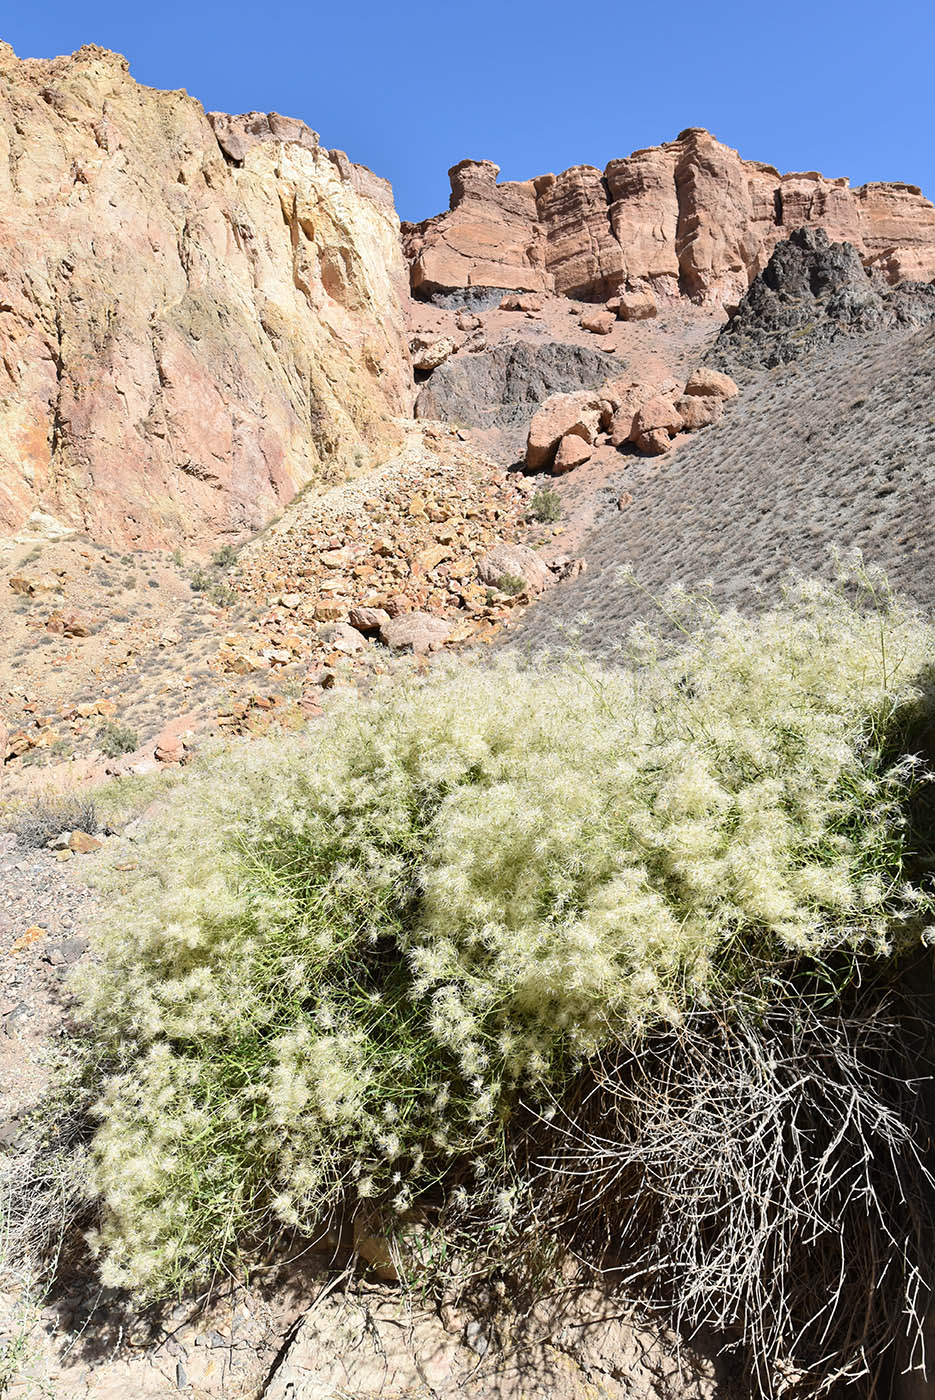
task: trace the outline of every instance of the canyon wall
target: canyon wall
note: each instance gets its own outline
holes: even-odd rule
[[[149,546],[238,533],[261,525],[309,481],[340,475],[394,438],[393,416],[411,413],[412,379],[403,319],[406,277],[390,186],[337,152],[328,152],[305,124],[272,114],[211,115],[184,92],[159,92],[136,84],[121,57],[90,45],[63,59],[22,61],[0,44],[0,531],[15,529],[38,509],[107,542]]]
[[[672,142],[611,161],[604,171],[586,165],[521,183],[497,183],[498,167],[490,162],[463,161],[451,170],[451,210],[419,224],[402,225],[415,296],[446,296],[474,288],[478,302],[485,289],[547,291],[584,300],[602,300],[622,289],[650,290],[659,298],[686,296],[698,303],[733,307],[768,260],[773,248],[796,228],[823,228],[832,240],[852,242],[867,267],[877,267],[888,282],[935,279],[935,208],[914,185],[875,183],[852,189],[846,179],[829,179],[815,172],[782,174],[772,166],[745,160],[702,129],[689,129]]]

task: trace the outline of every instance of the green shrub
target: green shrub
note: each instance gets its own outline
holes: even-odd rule
[[[540,487],[531,498],[529,515],[539,523],[555,523],[561,519],[562,513],[562,506],[561,499],[557,492],[552,487]]]
[[[96,731],[96,740],[99,748],[107,757],[117,757],[134,751],[137,747],[139,742],[137,732],[131,727],[112,720],[108,720]]]
[[[526,581],[518,575],[504,574],[497,580],[497,587],[499,591],[510,596],[516,596],[525,591],[527,587]]]
[[[106,1282],[156,1293],[206,1271],[284,1224],[312,1232],[346,1202],[367,1201],[401,1213],[467,1162],[480,1181],[518,1101],[555,1095],[592,1055],[678,1021],[688,1008],[808,966],[823,969],[833,998],[861,965],[921,945],[934,913],[907,813],[924,795],[928,774],[909,744],[928,702],[920,677],[933,653],[933,629],[886,597],[874,605],[804,583],[768,614],[750,622],[730,613],[696,625],[677,652],[636,633],[628,666],[612,671],[583,660],[525,665],[511,657],[407,679],[368,698],[337,694],[326,718],[300,740],[256,743],[197,765],[133,855],[140,867],[128,878],[113,853],[96,963],[78,986],[98,1063],[109,1066],[97,1098],[92,1191],[101,1219],[93,1240]]]
[[[237,556],[237,550],[232,544],[228,543],[223,546],[212,556],[211,561],[214,568],[221,569],[225,569],[230,567],[236,562]]]
[[[190,586],[193,592],[204,593],[215,606],[222,607],[230,606],[236,599],[237,595],[235,590],[226,582],[215,577],[199,566],[190,577]]]

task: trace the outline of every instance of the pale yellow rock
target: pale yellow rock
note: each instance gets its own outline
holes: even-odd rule
[[[406,286],[398,223],[388,185],[336,152],[321,150],[304,124],[278,118],[245,141],[240,164],[228,161],[200,104],[182,91],[162,92],[137,85],[121,57],[90,45],[65,58],[20,61],[5,44],[0,50],[0,237],[4,314],[0,318],[0,529],[47,537],[77,527],[106,543],[147,546],[250,530],[264,523],[308,481],[345,475],[363,457],[399,436],[392,419],[410,410],[412,385],[401,298]]]

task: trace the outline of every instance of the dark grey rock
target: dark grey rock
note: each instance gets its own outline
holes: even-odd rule
[[[620,376],[627,370],[624,360],[596,349],[555,341],[536,343],[522,340],[502,343],[475,354],[453,356],[437,368],[421,390],[416,403],[416,416],[460,423],[473,428],[497,430],[500,436],[498,448],[505,460],[517,461],[523,454],[529,424],[538,406],[552,394],[598,387],[605,379]]]
[[[797,359],[806,352],[845,337],[901,327],[924,325],[935,318],[935,284],[905,282],[894,290],[879,275],[867,273],[855,248],[849,243],[831,243],[823,229],[798,229],[776,247],[766,268],[753,282],[728,325],[721,331],[713,361],[729,369],[739,366],[771,368]]]
[[[431,304],[447,309],[465,309],[476,312],[492,309],[498,306],[503,297],[517,293],[508,288],[474,286],[447,290],[420,288],[414,294],[419,300],[428,300]]]

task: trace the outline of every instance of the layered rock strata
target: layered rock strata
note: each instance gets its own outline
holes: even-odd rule
[[[498,167],[490,162],[463,161],[452,169],[450,211],[416,225],[403,224],[404,244],[411,266],[412,287],[417,296],[449,297],[465,289],[546,290],[584,300],[602,300],[622,289],[648,290],[658,297],[686,296],[697,302],[732,307],[767,262],[774,246],[798,227],[823,228],[832,239],[850,241],[866,266],[879,269],[888,282],[935,279],[935,208],[914,185],[873,183],[852,189],[846,179],[829,179],[815,172],[782,174],[770,165],[746,160],[702,129],[688,129],[674,141],[610,162],[604,171],[586,165],[521,183],[497,183]]]
[[[261,525],[310,480],[341,474],[394,435],[391,418],[411,410],[411,377],[402,312],[406,281],[390,187],[337,152],[325,151],[305,124],[275,114],[209,115],[185,92],[160,92],[137,85],[121,57],[92,46],[53,61],[21,60],[0,44],[0,530],[17,528],[37,509],[107,542],[148,546],[235,533]]]

